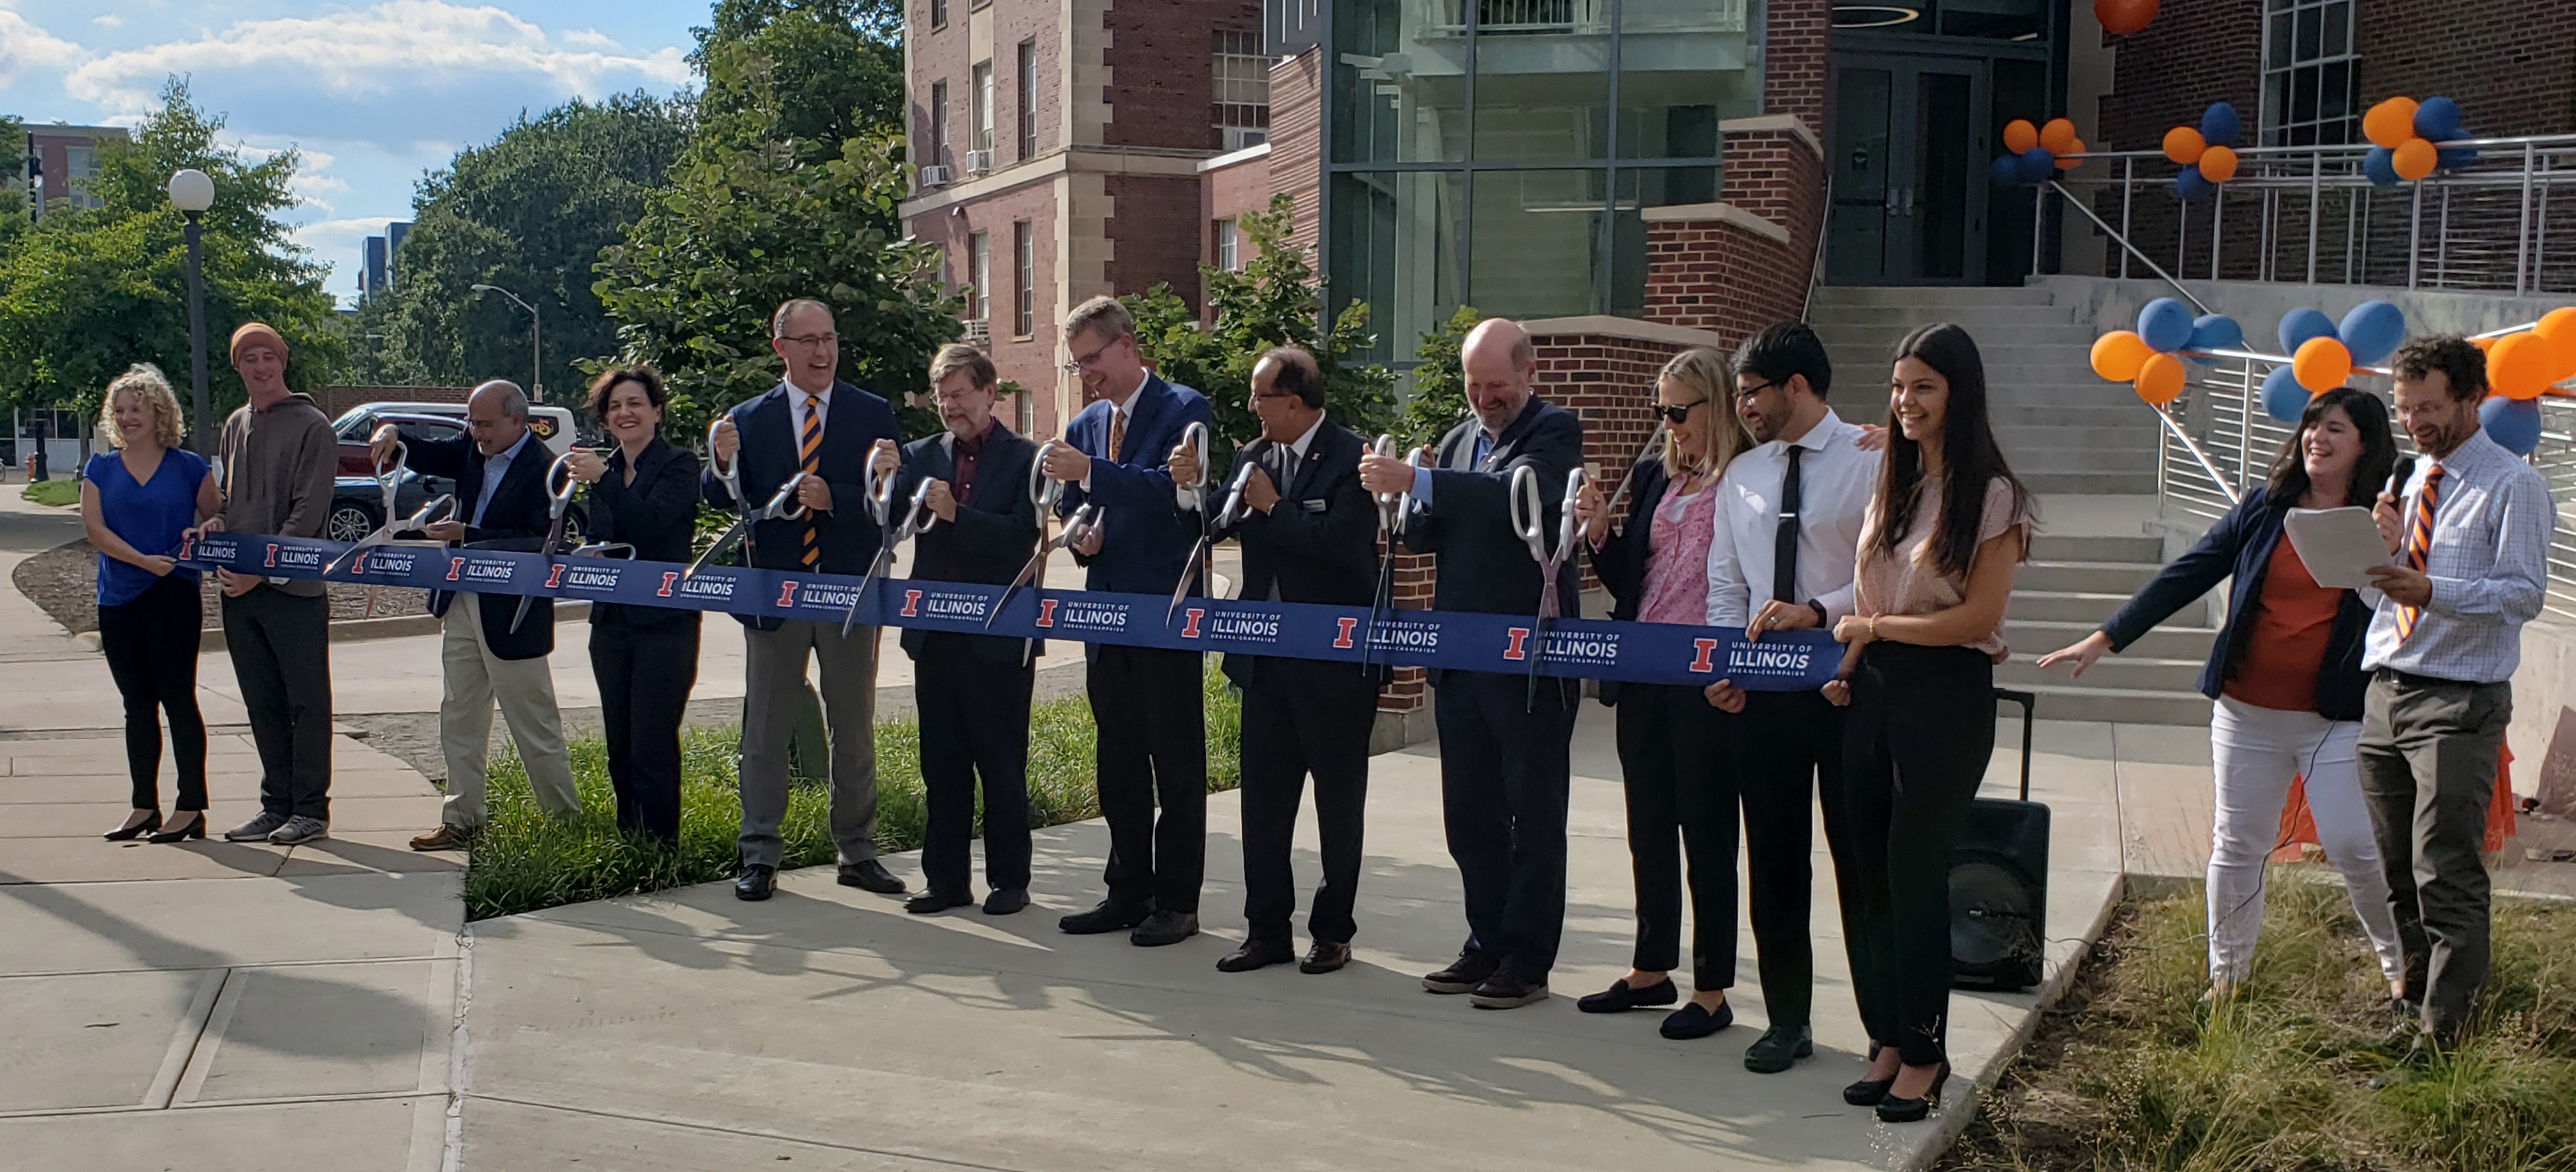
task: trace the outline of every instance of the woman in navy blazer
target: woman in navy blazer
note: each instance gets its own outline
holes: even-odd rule
[[[2376,397],[2340,387],[2312,398],[2293,438],[2275,458],[2269,477],[2089,637],[2040,659],[2040,667],[2070,662],[2078,676],[2104,653],[2121,651],[2219,584],[2230,579],[2227,617],[2199,678],[2198,689],[2213,700],[2212,748],[2216,807],[2208,875],[2209,1001],[2229,997],[2249,968],[2263,908],[2263,873],[2292,777],[2302,777],[2324,850],[2343,878],[2395,999],[2404,997],[2398,937],[2366,807],[2361,800],[2355,754],[2363,703],[2362,648],[2373,606],[2356,591],[2319,587],[2283,536],[2289,510],[2371,506],[2397,458],[2387,411]]]
[[[680,770],[679,728],[698,667],[701,613],[694,610],[600,603],[593,606],[590,655],[600,691],[607,761],[621,831],[675,843],[678,835]],[[569,472],[588,485],[588,539],[633,544],[641,561],[687,562],[690,558],[699,493],[699,460],[658,437],[666,397],[661,376],[649,365],[606,370],[593,384],[587,405],[618,446],[608,457],[577,449]]]

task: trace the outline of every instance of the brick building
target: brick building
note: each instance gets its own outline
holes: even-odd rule
[[[101,206],[98,198],[86,189],[85,182],[97,169],[97,145],[104,141],[123,141],[129,136],[124,128],[28,124],[21,147],[25,160],[21,174],[4,177],[7,185],[33,192],[29,213],[34,218],[66,207],[75,209]]]

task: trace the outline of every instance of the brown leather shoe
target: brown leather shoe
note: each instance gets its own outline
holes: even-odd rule
[[[1317,940],[1299,964],[1300,972],[1308,974],[1322,974],[1339,970],[1348,963],[1352,955],[1351,945],[1346,942],[1332,942]]]
[[[423,852],[466,849],[478,835],[477,830],[451,825],[443,824],[434,831],[414,837],[408,842],[411,849]]]
[[[1253,937],[1220,958],[1216,966],[1220,972],[1236,973],[1253,971],[1272,964],[1285,963],[1293,958],[1293,953],[1288,943]]]

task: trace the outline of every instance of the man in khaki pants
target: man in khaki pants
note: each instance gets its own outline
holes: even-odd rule
[[[484,825],[488,746],[493,705],[497,699],[529,778],[538,806],[549,816],[566,819],[581,810],[572,782],[548,662],[555,638],[551,599],[536,598],[515,633],[509,629],[519,606],[518,596],[465,594],[470,605],[452,606],[458,594],[434,591],[430,609],[443,618],[441,742],[449,773],[440,827],[410,841],[415,851],[454,849],[468,845]],[[421,437],[407,440],[409,467],[418,472],[455,479],[459,518],[430,526],[432,539],[464,543],[449,555],[470,567],[477,548],[531,550],[541,543],[550,523],[546,474],[553,455],[527,428],[527,401],[515,384],[497,380],[479,385],[468,401],[466,432],[456,437]],[[370,439],[379,465],[388,457],[398,433],[385,424]]]

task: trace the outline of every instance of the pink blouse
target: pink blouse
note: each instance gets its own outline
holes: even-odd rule
[[[1714,511],[1718,495],[1705,485],[1687,497],[1669,490],[1654,511],[1648,538],[1649,555],[1644,595],[1639,608],[1639,622],[1699,625],[1705,621],[1707,601],[1707,556],[1714,532]]]
[[[1966,575],[1946,575],[1933,565],[1929,544],[1941,510],[1941,484],[1928,478],[1919,486],[1910,524],[1897,546],[1906,556],[1894,559],[1879,553],[1874,542],[1881,520],[1874,502],[1861,532],[1856,579],[1855,613],[1864,617],[1931,614],[1958,606],[1965,600]],[[1998,477],[1989,482],[1977,537],[1980,544],[2011,529],[2022,528],[2025,544],[2033,523],[2025,502],[2017,501],[2010,482]],[[1965,645],[1986,653],[1999,663],[2007,653],[1999,619],[1997,629]]]

